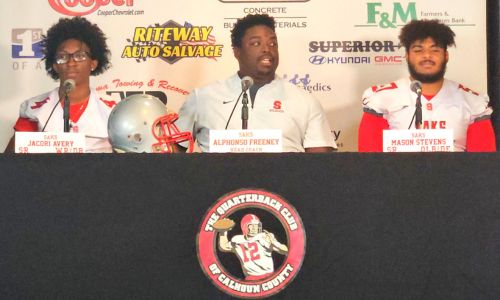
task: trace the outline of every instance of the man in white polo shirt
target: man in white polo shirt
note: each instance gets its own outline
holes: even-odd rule
[[[242,105],[241,100],[235,105],[242,90],[242,79],[246,76],[252,77],[254,84],[249,88],[250,97],[248,107],[248,129],[281,129],[283,136],[283,152],[331,152],[336,146],[323,109],[318,101],[308,93],[284,80],[277,77],[275,73],[279,62],[278,43],[275,31],[275,23],[273,18],[267,15],[249,15],[237,21],[231,33],[233,52],[239,63],[239,71],[227,79],[193,90],[180,110],[177,125],[181,131],[191,131],[203,152],[209,152],[209,131],[215,129],[221,130],[228,129],[242,129],[242,122],[240,115]]]

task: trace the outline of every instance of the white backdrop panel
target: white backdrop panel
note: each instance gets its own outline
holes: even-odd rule
[[[188,92],[194,88],[231,75],[237,70],[237,63],[233,56],[230,41],[230,28],[236,19],[250,13],[266,12],[276,18],[280,52],[280,64],[277,73],[303,88],[307,89],[319,99],[325,109],[340,151],[357,151],[357,129],[361,113],[361,93],[369,86],[388,82],[407,75],[403,49],[397,47],[400,27],[412,19],[437,18],[449,24],[456,33],[457,48],[451,48],[447,77],[483,93],[487,91],[486,58],[486,0],[467,0],[363,1],[318,0],[302,1],[244,1],[218,0],[196,1],[144,0],[38,0],[0,1],[0,11],[13,13],[3,15],[0,35],[1,69],[0,78],[4,86],[0,101],[0,149],[4,149],[13,132],[12,127],[18,115],[18,107],[23,100],[51,89],[58,84],[47,76],[36,47],[40,35],[60,18],[79,14],[98,24],[107,35],[112,57],[112,68],[102,75],[92,79],[93,86],[117,99],[131,92],[152,93],[165,100],[171,110],[178,111]],[[181,27],[200,26],[211,28],[209,44],[222,46],[222,55],[216,58],[186,57],[171,63],[157,57],[145,57],[138,59],[122,57],[125,48],[130,45],[136,28],[174,23]],[[364,47],[357,49],[351,47],[360,41]],[[198,41],[203,48],[208,44]],[[150,45],[145,41],[142,46]]]

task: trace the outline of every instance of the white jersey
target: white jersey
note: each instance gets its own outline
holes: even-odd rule
[[[231,244],[241,263],[245,276],[260,276],[274,272],[274,266],[272,256],[272,244],[265,239],[265,233],[260,233],[247,239],[242,235],[236,235],[231,240]]]
[[[111,110],[115,103],[114,101],[104,101],[93,88],[91,90],[89,101],[85,110],[79,119],[75,124],[71,122],[70,131],[84,133],[86,138],[86,152],[112,152],[112,147],[108,140],[107,123]],[[23,102],[20,107],[20,117],[29,119],[38,123],[38,130],[41,131],[46,123],[53,108],[56,107],[45,128],[45,132],[64,132],[63,111],[62,106],[57,104],[59,100],[58,87],[50,92],[45,93],[34,97]]]
[[[452,129],[454,133],[454,151],[465,151],[466,147],[467,133],[468,126],[473,122],[490,117],[492,110],[488,105],[489,100],[488,96],[482,96],[455,82],[445,79],[442,87],[438,93],[429,101],[423,95],[421,99],[422,105],[422,129]],[[376,114],[387,120],[390,129],[408,129],[411,123],[411,128],[415,128],[411,121],[414,114],[417,95],[409,89],[411,82],[409,78],[403,78],[387,85],[375,86],[366,90],[363,95],[364,112]]]
[[[249,103],[248,129],[281,129],[283,136],[283,152],[305,152],[304,148],[317,147],[335,147],[333,137],[323,110],[319,102],[308,93],[282,79],[275,79],[270,83],[263,86],[257,91],[253,107]],[[179,112],[179,118],[176,124],[182,131],[188,131],[192,132],[203,152],[209,152],[209,131],[213,129],[224,130],[237,99],[241,91],[241,78],[236,74],[227,79],[202,88],[196,89],[191,93]],[[227,129],[242,129],[241,112],[242,105],[241,99],[235,110]]]

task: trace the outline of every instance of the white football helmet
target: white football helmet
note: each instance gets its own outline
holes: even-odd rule
[[[128,97],[119,102],[113,109],[110,114],[108,121],[108,135],[113,149],[117,152],[154,153],[171,153],[175,151],[175,144],[185,142],[189,142],[187,152],[192,152],[193,148],[193,139],[190,132],[180,132],[178,128],[174,123],[178,118],[177,113],[169,113],[165,104],[155,97],[147,94],[136,94]]]

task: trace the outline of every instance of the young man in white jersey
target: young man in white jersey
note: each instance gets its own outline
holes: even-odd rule
[[[259,280],[265,278],[274,272],[274,264],[271,252],[275,251],[280,254],[284,255],[288,253],[288,247],[278,242],[273,234],[262,229],[262,224],[257,216],[253,214],[247,214],[242,219],[240,223],[243,235],[234,235],[229,242],[228,231],[224,231],[219,234],[219,249],[224,252],[234,252],[239,258],[246,280]]]
[[[336,146],[323,109],[318,101],[307,92],[278,77],[275,73],[279,62],[278,42],[275,30],[275,21],[270,15],[248,15],[237,21],[231,33],[233,53],[239,64],[239,71],[226,79],[192,91],[180,110],[177,125],[181,131],[190,131],[203,152],[209,152],[209,130],[242,129],[242,101],[237,101],[242,91],[242,80],[248,76],[252,78],[254,83],[249,89],[248,118],[248,129],[281,129],[283,138],[283,152],[331,152]]]
[[[65,91],[64,82],[73,81],[75,86],[68,94],[70,105],[69,110],[70,132],[80,132],[86,135],[86,152],[113,152],[108,140],[107,121],[115,102],[110,100],[104,100],[95,89],[90,88],[89,77],[101,74],[110,67],[109,58],[110,52],[106,43],[106,37],[97,25],[91,23],[83,17],[76,17],[72,18],[62,18],[48,30],[42,41],[46,71],[51,78],[59,81],[59,86],[53,90],[24,101],[21,105],[19,117],[14,126],[15,131],[64,132],[63,113],[63,100]],[[15,143],[13,136],[7,147],[5,152],[13,152]]]
[[[410,89],[411,82],[416,80],[421,82],[422,98],[422,129],[453,129],[454,135],[454,151],[483,152],[496,151],[494,132],[490,118],[492,110],[489,106],[489,96],[479,94],[460,84],[444,78],[446,67],[449,57],[447,47],[455,44],[454,38],[455,34],[449,27],[436,20],[413,20],[402,28],[399,38],[406,51],[406,58],[410,76],[384,85],[374,86],[366,90],[363,95],[363,114],[359,129],[358,140],[358,150],[362,152],[382,152],[383,130],[392,129],[404,129],[415,128],[414,117],[417,94]]]

